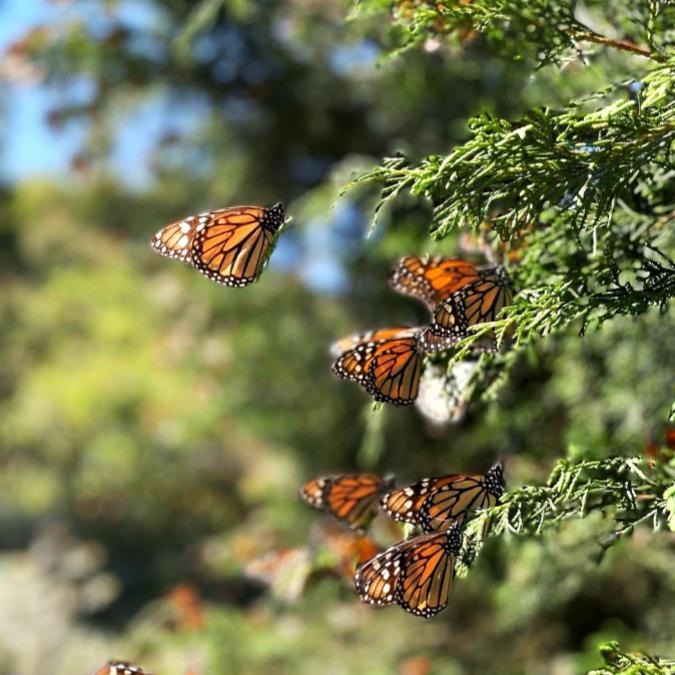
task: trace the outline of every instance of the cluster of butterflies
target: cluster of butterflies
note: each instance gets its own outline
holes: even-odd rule
[[[332,350],[337,359],[333,365],[334,372],[341,378],[359,383],[375,400],[409,406],[418,396],[424,355],[450,348],[468,334],[472,327],[495,320],[502,308],[512,302],[511,281],[501,265],[476,265],[466,260],[455,258],[409,256],[400,260],[388,281],[395,291],[422,301],[432,313],[430,325],[422,327],[388,327],[345,338],[334,344]],[[283,204],[279,203],[271,207],[240,206],[221,209],[186,218],[166,226],[153,237],[151,245],[160,254],[187,263],[215,282],[233,287],[245,287],[259,276],[272,249],[275,237],[286,220]],[[493,348],[493,341],[489,339],[481,343],[483,349]]]
[[[361,599],[379,605],[396,603],[415,615],[431,616],[446,607],[448,592],[461,546],[463,521],[471,510],[496,504],[504,489],[502,469],[498,463],[484,475],[459,474],[427,479],[405,488],[393,488],[393,481],[373,475],[354,475],[322,478],[308,482],[301,491],[303,499],[314,508],[326,511],[355,530],[362,530],[380,509],[392,519],[422,528],[423,534],[397,544],[360,565],[354,580]],[[340,340],[331,348],[336,358],[333,369],[340,378],[357,382],[376,400],[405,406],[414,402],[419,392],[424,356],[450,348],[469,334],[472,327],[495,320],[504,306],[512,302],[511,282],[502,265],[479,265],[457,258],[407,256],[401,259],[388,280],[393,290],[422,301],[432,314],[428,326],[383,328]],[[286,221],[284,207],[280,203],[268,208],[257,206],[237,206],[191,216],[162,228],[152,239],[151,246],[162,255],[182,261],[217,283],[232,287],[244,287],[256,280],[263,270],[278,233]],[[126,664],[110,664],[95,675],[129,675],[143,672]],[[494,349],[494,339],[490,336],[479,348]]]
[[[412,404],[418,396],[424,355],[446,350],[468,335],[472,327],[495,320],[503,308],[512,302],[511,283],[503,267],[499,265],[477,266],[468,261],[456,258],[406,256],[401,259],[389,278],[390,287],[399,293],[421,300],[431,312],[431,323],[427,326],[411,327],[388,327],[345,338],[335,343],[330,351],[337,357],[332,369],[340,378],[358,383],[377,401],[403,405]],[[482,350],[494,350],[495,338],[489,337],[475,346]]]
[[[380,511],[395,521],[418,527],[422,533],[392,546],[359,565],[354,576],[355,588],[361,600],[374,605],[398,605],[408,612],[423,617],[433,616],[445,608],[458,557],[462,548],[464,523],[469,513],[476,509],[488,508],[497,504],[504,490],[503,467],[498,462],[484,474],[454,474],[424,479],[405,487],[395,487],[393,478],[367,474],[345,475],[316,478],[306,483],[300,490],[301,498],[311,507],[326,512],[355,531],[363,531]]]

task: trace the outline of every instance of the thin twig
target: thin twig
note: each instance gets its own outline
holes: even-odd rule
[[[659,61],[663,60],[661,56],[653,51],[642,47],[628,40],[616,40],[590,31],[588,32],[578,33],[575,37],[582,40],[595,43],[625,51],[654,60]]]

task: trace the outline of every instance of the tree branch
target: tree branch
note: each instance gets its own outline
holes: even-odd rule
[[[663,57],[659,54],[651,50],[642,47],[628,40],[615,40],[591,31],[586,32],[575,32],[575,38],[584,41],[590,42],[624,51],[660,62],[664,61]]]

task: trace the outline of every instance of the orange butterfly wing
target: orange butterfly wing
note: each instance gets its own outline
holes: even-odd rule
[[[384,512],[392,519],[398,522],[403,522],[421,526],[422,522],[420,517],[422,506],[431,493],[445,485],[455,477],[451,475],[446,477],[424,479],[407,487],[397,488],[385,494],[381,500],[381,506]]]
[[[192,216],[180,221],[172,223],[156,233],[151,241],[151,247],[161,255],[179,260],[192,265],[192,246],[196,229],[200,221],[200,217],[196,216]]]
[[[376,400],[401,405],[409,405],[417,398],[422,367],[422,357],[416,338],[399,338],[380,343],[372,356],[372,363],[369,368],[370,377],[367,383],[367,389]]]
[[[152,247],[161,254],[190,263],[204,275],[218,283],[234,287],[246,286],[258,277],[270,252],[274,236],[284,221],[284,205],[277,204],[269,208],[254,206],[241,206],[222,209],[190,217],[166,227],[155,235],[151,243]]]
[[[194,241],[192,260],[195,267],[203,274],[214,281],[229,286],[246,286],[256,279],[268,254],[274,233],[261,226],[264,209],[257,207],[235,207],[211,213],[208,222],[198,227]]]
[[[431,331],[436,335],[447,337],[455,337],[459,339],[465,336],[471,326],[494,321],[504,307],[512,302],[513,297],[509,280],[503,268],[498,269],[481,277],[478,281],[468,285],[452,295],[438,307],[434,315]]]
[[[333,369],[339,378],[358,382],[378,401],[388,402],[398,405],[409,405],[416,399],[419,389],[419,383],[422,367],[422,354],[416,334],[409,337],[396,337],[375,342],[366,342],[344,352],[333,365]]]
[[[377,555],[357,568],[354,578],[354,582],[357,593],[362,601],[375,605],[388,605],[396,602],[396,595],[401,573],[401,551],[408,542],[402,542]]]
[[[325,492],[329,481],[333,479],[329,478],[316,478],[305,483],[300,490],[300,495],[303,501],[313,508],[320,510],[325,510]]]
[[[445,532],[421,535],[393,546],[358,568],[354,581],[357,592],[362,601],[377,605],[399,604],[406,611],[419,616],[429,617],[441,611],[447,604],[448,596],[455,569],[455,562],[461,548],[462,538],[461,526],[457,523]]]
[[[376,514],[379,508],[379,500],[383,492],[391,486],[392,480],[369,474],[355,474],[332,477],[327,477],[310,480],[300,490],[301,498],[309,505],[314,508],[325,511],[354,530],[363,530]]]
[[[455,521],[463,523],[470,511],[494,505],[497,501],[497,497],[488,492],[483,475],[459,475],[447,485],[431,494],[422,507],[420,514],[420,519],[423,529],[428,532],[442,531]]]
[[[336,480],[332,483],[327,492],[326,501],[329,512],[333,514],[340,520],[347,523],[351,528],[358,529],[368,522],[377,511],[378,503],[382,486],[382,481],[379,476],[367,475],[359,475],[357,476],[346,476]]]
[[[408,337],[416,335],[421,329],[417,327],[401,326],[376,329],[355,335],[352,335],[342,338],[331,345],[330,352],[333,356],[337,357],[347,351],[361,344],[369,342],[377,342],[398,337]]]
[[[402,294],[422,300],[432,311],[453,293],[480,278],[480,272],[476,266],[469,262],[461,259],[436,257],[430,258],[422,258],[415,256],[408,256],[401,259],[389,278],[389,284],[392,289]]]
[[[489,507],[496,504],[504,490],[503,472],[501,464],[496,464],[485,474],[452,474],[435,478],[427,478],[407,487],[394,489],[383,496],[381,502],[383,511],[394,520],[419,526],[426,532],[442,531],[455,522],[463,523],[468,513],[473,510]]]
[[[462,538],[461,526],[457,524],[445,532],[422,535],[416,538],[416,543],[404,552],[401,566],[403,570],[397,591],[397,603],[408,612],[418,616],[430,617],[443,610],[447,605],[450,588],[454,577],[456,560],[461,548]]]

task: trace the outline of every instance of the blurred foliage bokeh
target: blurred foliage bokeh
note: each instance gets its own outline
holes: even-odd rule
[[[54,98],[48,121],[56,135],[73,126],[86,131],[66,175],[5,179],[0,189],[0,466],[0,675],[85,674],[112,657],[134,659],[159,674],[390,673],[409,675],[476,673],[578,673],[602,666],[598,645],[617,639],[628,649],[675,654],[675,542],[672,534],[639,529],[601,556],[595,542],[604,524],[600,513],[540,536],[492,539],[469,575],[454,586],[448,611],[426,623],[395,608],[377,611],[359,603],[342,565],[345,537],[297,500],[298,485],[316,474],[367,469],[396,474],[401,481],[454,471],[483,471],[501,456],[509,486],[544,482],[556,459],[635,455],[663,441],[672,395],[675,346],[672,314],[656,311],[608,322],[597,332],[568,331],[540,340],[521,355],[495,401],[474,400],[462,422],[439,429],[411,409],[374,410],[360,390],[331,376],[328,346],[338,336],[388,323],[416,323],[425,318],[418,306],[389,292],[385,277],[399,254],[457,251],[457,238],[427,239],[428,211],[402,198],[373,236],[366,238],[375,195],[364,190],[337,196],[352,175],[403,149],[412,158],[444,151],[467,138],[467,118],[483,111],[516,118],[533,105],[557,105],[619,79],[641,76],[640,58],[600,50],[589,59],[536,69],[526,60],[509,60],[477,36],[453,46],[427,42],[389,58],[377,14],[345,20],[350,8],[338,0],[192,1],[184,0],[60,2],[57,19],[17,37],[3,57],[3,99],[18,87],[43,87]],[[282,199],[292,217],[260,282],[244,290],[227,290],[152,252],[147,241],[160,226],[191,213],[238,203],[270,203]],[[141,136],[143,152],[120,161],[115,147]],[[374,535],[380,544],[392,543],[396,534],[378,521]]]

